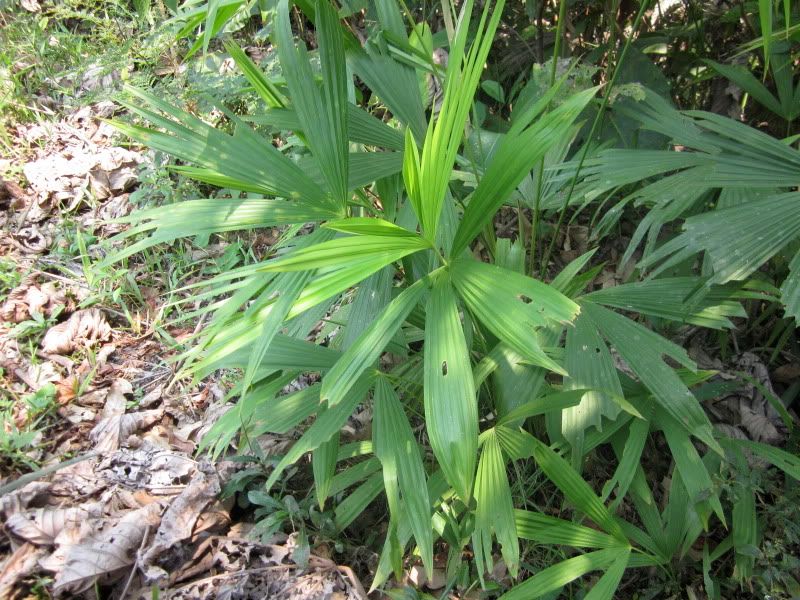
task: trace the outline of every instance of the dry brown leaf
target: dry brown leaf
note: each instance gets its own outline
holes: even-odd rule
[[[49,316],[57,306],[64,306],[69,309],[70,302],[65,292],[58,289],[54,283],[48,282],[40,285],[32,281],[27,281],[10,292],[5,302],[0,307],[0,319],[14,323],[18,323],[30,319],[33,314]]]
[[[19,512],[12,515],[6,520],[6,528],[15,535],[31,543],[38,545],[51,545],[64,528],[79,527],[80,523],[88,519],[99,517],[102,513],[104,504],[96,502],[75,507],[65,508],[42,508],[31,511]]]
[[[60,407],[57,412],[60,417],[73,424],[76,424],[84,422],[94,421],[96,417],[96,412],[90,408],[73,404],[67,404],[67,405]]]
[[[56,390],[56,400],[58,404],[62,406],[67,404],[75,398],[76,390],[79,386],[79,381],[76,375],[73,374],[55,382]]]
[[[773,378],[778,382],[790,384],[796,381],[800,380],[800,363],[791,363],[778,367],[773,374]]]
[[[28,252],[37,254],[45,252],[50,246],[52,242],[51,227],[49,232],[47,227],[42,228],[35,224],[31,224],[18,230],[13,236],[20,248]]]
[[[125,414],[126,403],[125,394],[132,393],[132,386],[127,380],[117,379],[112,384],[107,395],[102,417],[90,434],[90,438],[94,443],[94,450],[102,455],[113,452],[120,447],[121,442],[140,429],[148,427],[160,419],[164,410],[158,409]]]
[[[192,480],[179,496],[175,498],[165,513],[153,542],[142,558],[142,564],[148,574],[167,575],[160,569],[150,569],[164,552],[183,541],[189,539],[192,535],[196,522],[205,509],[217,496],[221,491],[219,479],[213,467],[207,463],[202,463]]]
[[[88,347],[109,339],[111,335],[111,329],[103,314],[99,309],[93,308],[78,311],[72,314],[67,321],[51,328],[46,333],[42,342],[42,350],[47,353],[68,354],[82,347]]]
[[[52,484],[47,482],[37,481],[33,481],[12,492],[0,497],[0,514],[6,518],[16,513],[26,509],[39,498],[42,497],[50,491]]]
[[[27,543],[22,545],[0,565],[0,599],[11,598],[16,584],[32,573],[37,566],[38,562],[44,551],[31,544]]]
[[[103,479],[126,486],[147,490],[155,494],[174,494],[182,490],[191,479],[197,467],[196,462],[186,455],[164,450],[144,442],[141,447],[134,450],[120,449],[107,459],[102,466],[100,475]]]
[[[76,594],[90,587],[94,581],[101,577],[106,581],[112,581],[119,575],[121,570],[131,566],[134,562],[137,550],[141,545],[147,531],[158,526],[160,520],[161,507],[157,502],[129,512],[116,521],[113,526],[90,537],[72,548],[67,555],[63,570],[57,574],[54,585],[54,591],[59,595]]]

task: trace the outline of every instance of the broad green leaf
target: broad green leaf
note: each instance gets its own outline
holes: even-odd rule
[[[356,519],[363,514],[366,508],[380,493],[383,487],[383,480],[380,473],[376,473],[370,477],[344,500],[338,504],[334,512],[334,522],[338,531],[342,531],[347,527]]]
[[[697,504],[704,502],[708,502],[724,525],[726,521],[724,513],[711,476],[687,432],[668,412],[664,409],[657,412],[656,424],[664,433],[679,474],[685,488],[690,503]],[[708,525],[705,521],[703,525],[707,529]]]
[[[686,237],[693,248],[706,251],[714,270],[713,281],[719,283],[745,279],[791,241],[800,237],[800,212],[796,209],[800,198],[800,192],[789,192],[754,201],[745,205],[710,212],[690,218],[685,222]],[[735,247],[731,248],[731,240],[736,240]]]
[[[352,308],[342,338],[342,348],[346,349],[353,345],[358,338],[378,316],[383,309],[388,305],[392,298],[393,281],[395,271],[390,265],[373,274],[362,282],[356,291],[352,304]]]
[[[577,456],[582,456],[584,435],[585,430],[590,427],[601,429],[602,418],[616,419],[621,409],[615,399],[624,396],[610,352],[589,316],[582,314],[574,322],[574,326],[567,329],[565,352],[565,368],[569,375],[564,381],[565,389],[587,389],[578,406],[566,409],[562,414],[562,433],[572,446]]]
[[[364,82],[386,105],[397,118],[410,128],[417,140],[422,140],[425,135],[425,115],[417,85],[415,72],[411,68],[385,56],[357,53],[348,57],[354,71]]]
[[[531,434],[523,430],[519,426],[507,425],[497,425],[494,429],[503,450],[511,460],[519,460],[532,457],[534,448],[530,441]],[[482,443],[488,433],[488,429],[479,436],[479,444]]]
[[[573,122],[596,93],[597,87],[578,93],[522,131],[515,129],[505,136],[469,202],[452,247],[451,255],[457,257],[492,218],[500,206],[507,201],[513,191],[530,171],[545,155],[550,148],[570,132]]]
[[[376,382],[374,401],[374,428],[373,435],[376,454],[383,466],[383,477],[389,494],[389,487],[395,487],[401,491],[405,507],[405,516],[409,521],[427,572],[432,574],[433,564],[433,541],[431,527],[431,510],[427,490],[426,478],[417,443],[400,402],[394,390],[383,377],[379,377]],[[400,515],[392,514],[393,518],[400,520]]]
[[[358,189],[371,184],[375,181],[397,174],[401,171],[403,155],[401,152],[350,152],[349,157],[349,171],[347,183],[348,190]],[[299,159],[297,165],[305,171],[306,176],[321,185],[325,185],[325,179],[318,162],[313,156],[307,155]]]
[[[349,157],[347,134],[347,76],[345,64],[344,43],[336,12],[328,0],[317,1],[315,9],[319,52],[323,83],[322,88],[318,87],[310,67],[308,54],[302,41],[297,47],[292,37],[288,0],[282,0],[278,5],[277,15],[274,23],[274,35],[284,75],[291,95],[293,105],[312,153],[317,160],[335,202],[341,206],[347,202]]]
[[[726,78],[749,94],[749,95],[767,109],[779,116],[785,115],[779,102],[757,78],[753,76],[749,70],[737,66],[721,64],[712,60],[707,59],[702,61],[711,67],[721,75]]]
[[[337,431],[329,439],[318,446],[312,453],[312,468],[314,480],[314,490],[320,510],[324,510],[325,502],[329,496],[335,472],[339,445],[339,432]],[[320,411],[319,415],[323,414],[327,407],[322,407]]]
[[[478,422],[477,401],[468,351],[455,297],[449,278],[440,275],[435,281],[426,308],[424,374],[424,402],[426,427],[432,449],[445,476],[463,502],[468,503],[472,493],[478,445]]]
[[[361,107],[347,103],[348,137],[350,141],[370,146],[374,146],[390,150],[400,151],[404,150],[404,138],[402,132],[388,125],[379,119],[373,116]],[[283,130],[289,130],[302,133],[302,127],[295,111],[290,108],[272,108],[260,114],[246,117],[247,122],[270,126]],[[351,153],[351,164],[353,159],[353,153]]]
[[[731,286],[714,288],[703,294],[702,298],[691,302],[686,300],[697,291],[699,282],[696,277],[681,277],[677,278],[651,279],[640,282],[618,285],[593,292],[583,297],[595,303],[630,311],[668,319],[673,321],[689,323],[717,329],[732,328],[733,324],[728,317],[744,317],[748,315],[736,300],[738,288]]]
[[[652,392],[657,402],[688,431],[715,449],[719,447],[713,437],[712,428],[707,416],[700,405],[672,368],[664,362],[662,356],[665,355],[688,368],[695,369],[694,364],[683,349],[633,321],[591,302],[582,302],[582,309],[604,336],[616,349],[645,386]]]
[[[588,548],[617,548],[627,545],[618,539],[595,529],[569,521],[536,512],[516,509],[515,516],[517,535],[521,538],[541,544],[549,544]]]
[[[286,99],[272,82],[265,76],[263,72],[234,41],[224,41],[224,46],[248,81],[254,88],[263,101],[271,108],[284,108],[287,103]]]
[[[259,270],[266,272],[277,271],[300,271],[341,265],[350,261],[354,262],[369,257],[381,257],[385,265],[417,251],[430,249],[428,242],[419,236],[396,236],[359,235],[339,238],[298,250],[264,264]]]
[[[341,354],[335,350],[282,334],[278,334],[273,340],[271,347],[271,351],[266,354],[259,367],[260,371],[294,370],[310,372],[319,371],[326,371],[333,366]],[[224,368],[244,369],[249,364],[250,356],[250,348],[246,344],[230,352],[221,352],[211,360],[204,357],[203,365],[198,364],[196,370],[198,377],[203,377],[217,369]]]
[[[573,469],[571,465],[545,444],[534,437],[530,435],[530,442],[534,447],[533,455],[539,465],[547,476],[564,494],[567,499],[574,505],[576,509],[584,513],[605,531],[615,537],[624,541],[626,537],[613,516],[594,492],[586,481]]]
[[[333,477],[329,490],[329,496],[334,496],[360,482],[366,479],[381,468],[381,464],[378,458],[373,456],[348,467]],[[341,461],[341,453],[339,453],[336,458]]]
[[[373,453],[373,442],[369,440],[359,440],[361,441],[352,442],[340,446],[336,461],[341,461]]]
[[[372,324],[342,356],[323,379],[321,397],[333,406],[342,401],[361,374],[375,362],[395,333],[426,292],[426,280],[422,279],[405,290],[392,301]]]
[[[422,212],[422,204],[420,173],[420,159],[419,152],[413,138],[410,128],[407,128],[405,136],[405,146],[402,172],[406,190],[411,204],[418,219]]]
[[[417,198],[412,198],[413,205],[420,208],[418,216],[423,236],[432,241],[436,239],[437,229],[454,163],[463,135],[465,122],[473,105],[473,98],[477,87],[503,11],[505,0],[498,0],[493,4],[486,1],[469,51],[465,52],[470,27],[474,0],[467,0],[462,7],[450,53],[444,84],[443,102],[438,116],[431,118],[421,150],[419,164],[419,189],[415,192],[409,189],[409,194],[417,193]]]
[[[475,529],[473,533],[473,545],[479,570],[491,572],[493,567],[492,554],[492,533],[496,536],[501,546],[502,555],[512,577],[516,578],[519,566],[519,545],[516,528],[513,502],[506,472],[506,467],[497,437],[492,429],[483,444],[476,477],[474,494],[477,505],[475,516]]]
[[[314,385],[286,395],[269,398],[259,402],[252,419],[252,426],[249,430],[251,437],[256,438],[266,433],[284,434],[319,410],[319,385]]]
[[[734,577],[740,581],[749,581],[752,576],[755,560],[753,553],[758,547],[758,529],[755,500],[755,491],[750,487],[740,483],[735,486],[736,500],[733,505],[731,520],[733,542],[736,553],[735,560]]]
[[[800,482],[800,459],[795,455],[775,447],[765,444],[748,440],[730,439],[723,439],[723,443],[727,446],[739,446],[745,449],[775,466],[794,479]]]
[[[273,304],[267,316],[258,327],[258,336],[251,347],[251,358],[243,377],[242,388],[243,394],[247,393],[257,369],[260,365],[274,338],[278,333],[283,323],[311,276],[311,272],[295,272],[280,279],[281,284],[280,289],[276,292],[270,287],[266,288],[264,295],[269,294],[268,300]]]
[[[577,556],[556,564],[541,571],[536,574],[500,597],[500,600],[532,600],[553,591],[558,590],[567,584],[592,571],[604,569],[613,563],[621,556],[627,556],[629,552],[628,548],[613,548],[600,550]]]
[[[562,293],[572,298],[574,293],[578,291],[571,293],[573,286],[573,282],[580,272],[588,263],[597,251],[597,247],[585,253],[572,261],[558,273],[551,283],[552,286]]]
[[[497,420],[497,426],[506,425],[518,420],[522,420],[551,411],[561,411],[570,407],[574,406],[580,402],[586,390],[580,389],[554,393],[539,397],[516,408]]]
[[[503,418],[511,412],[525,404],[527,398],[535,398],[546,391],[546,370],[529,364],[525,358],[505,343],[499,342],[491,352],[482,359],[480,364],[476,366],[476,389],[479,385],[477,377],[483,377],[482,369],[493,369],[491,383],[495,410],[498,417]],[[534,332],[540,345],[551,346],[538,332]],[[521,421],[515,425],[522,425]]]
[[[314,450],[327,441],[340,430],[357,405],[362,402],[372,382],[369,377],[363,376],[356,381],[343,401],[334,406],[330,406],[319,414],[314,423],[307,429],[296,443],[292,446],[275,467],[265,484],[265,489],[270,490],[288,466],[293,464],[308,452]]]
[[[435,505],[443,495],[449,492],[450,487],[447,483],[441,471],[435,471],[428,479],[428,485],[427,489],[429,502],[431,506]],[[391,556],[384,552],[382,554],[369,590],[373,590],[382,585],[388,578],[392,570],[390,562]],[[405,546],[411,538],[412,532],[409,519],[403,519],[398,523],[397,532],[397,538],[399,546]]]
[[[322,227],[354,235],[370,236],[410,238],[419,240],[419,236],[415,233],[388,221],[378,218],[353,217],[346,219],[328,221]]]
[[[289,314],[289,319],[304,314],[311,308],[347,290],[356,285],[393,262],[382,255],[375,255],[349,262],[340,268],[333,269],[318,273],[302,291]]]
[[[178,238],[231,231],[244,230],[327,220],[338,217],[333,211],[279,199],[214,199],[202,200],[191,200],[139,211],[117,221],[135,224],[114,238],[121,241],[142,233],[152,232],[148,237],[122,248],[99,263],[98,268],[102,268],[155,245]]]
[[[637,468],[640,464],[642,455],[651,424],[645,419],[632,419],[628,428],[628,434],[618,466],[611,480],[606,483],[602,496],[603,501],[607,500],[616,485],[616,498],[608,509],[614,513],[626,495],[634,478]]]
[[[393,0],[376,0],[375,5],[378,15],[378,19],[383,29],[397,39],[405,38],[406,34],[399,5]]]
[[[462,259],[452,263],[450,269],[454,285],[470,310],[492,332],[532,363],[563,374],[564,370],[548,356],[539,346],[534,335],[534,329],[561,323],[570,323],[579,312],[579,306],[548,285],[518,273],[469,259]]]
[[[630,549],[626,549],[617,556],[600,579],[584,598],[584,600],[612,600],[628,565],[630,554]]]
[[[786,315],[794,318],[796,324],[800,326],[800,252],[799,250],[792,260],[789,266],[789,274],[786,278],[781,288],[781,300],[785,308]]]
[[[243,189],[290,199],[303,199],[303,204],[336,211],[341,207],[332,203],[325,191],[310,178],[292,161],[277,150],[271,142],[231,116],[236,125],[233,136],[223,133],[189,113],[177,108],[149,93],[132,87],[125,87],[125,92],[133,101],[122,98],[117,100],[132,113],[140,116],[165,132],[119,122],[111,123],[119,130],[141,143],[169,154],[224,178],[225,182],[242,182]]]

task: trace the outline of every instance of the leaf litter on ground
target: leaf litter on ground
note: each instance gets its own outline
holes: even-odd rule
[[[21,273],[32,273],[11,290],[0,308],[0,365],[15,399],[47,388],[55,403],[54,423],[46,437],[40,434],[41,449],[29,453],[44,467],[56,465],[68,456],[87,457],[14,489],[0,500],[0,514],[7,537],[0,547],[0,599],[23,597],[38,577],[49,576],[54,597],[81,597],[99,585],[110,589],[112,597],[151,598],[153,586],[160,588],[162,598],[268,597],[273,598],[366,598],[364,591],[351,569],[312,554],[302,565],[294,561],[293,540],[280,533],[268,544],[248,538],[249,528],[232,521],[229,504],[218,499],[222,484],[238,469],[230,463],[197,462],[193,457],[198,441],[228,405],[218,384],[211,379],[194,386],[166,386],[175,369],[158,364],[172,352],[154,338],[152,328],[135,337],[124,331],[124,323],[101,305],[78,309],[91,292],[79,269],[68,279],[52,270],[53,262],[42,255],[65,226],[64,215],[72,214],[81,227],[103,239],[121,228],[104,222],[129,212],[128,192],[136,186],[136,167],[146,159],[137,152],[114,146],[109,127],[98,119],[112,115],[114,105],[103,103],[80,109],[58,122],[19,127],[21,144],[37,144],[32,158],[20,166],[29,183],[26,189],[4,182],[8,209],[0,225],[11,234],[0,242]],[[46,323],[32,356],[14,333],[14,326]],[[285,449],[287,441],[261,439],[264,451]],[[23,407],[16,414],[21,426],[30,417]],[[4,474],[0,488],[15,479]]]

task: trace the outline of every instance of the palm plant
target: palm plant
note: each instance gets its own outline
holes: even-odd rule
[[[726,329],[741,312],[739,287],[724,285],[686,301],[699,282],[696,278],[661,278],[585,294],[591,252],[573,261],[549,284],[526,275],[523,242],[498,241],[488,263],[476,249],[475,239],[493,239],[492,220],[504,204],[520,194],[551,149],[565,156],[580,114],[594,99],[596,88],[582,90],[556,105],[552,102],[565,78],[517,113],[480,166],[459,152],[474,126],[467,121],[505,1],[487,2],[476,16],[472,0],[464,3],[450,42],[441,109],[427,124],[416,69],[431,60],[413,47],[393,0],[375,0],[381,31],[362,48],[341,26],[335,8],[326,0],[312,6],[318,43],[319,73],[314,73],[306,47],[292,40],[288,0],[279,1],[272,26],[284,80],[271,81],[233,44],[227,48],[267,107],[256,122],[296,133],[304,153],[295,161],[232,113],[233,134],[225,133],[145,92],[131,89],[123,105],[153,126],[116,123],[129,137],[190,163],[177,170],[200,181],[242,192],[242,198],[193,200],[136,212],[122,239],[143,237],[107,260],[116,260],[174,238],[280,226],[284,232],[268,259],[224,273],[194,286],[191,299],[199,308],[186,316],[210,315],[209,322],[183,357],[199,377],[218,369],[240,369],[243,374],[232,395],[240,398],[206,436],[203,447],[218,456],[234,442],[303,427],[303,435],[279,460],[264,486],[269,490],[298,459],[311,452],[316,501],[321,505],[350,491],[334,508],[335,525],[343,530],[383,491],[391,519],[373,588],[400,572],[405,549],[412,541],[427,572],[434,568],[434,542],[447,542],[449,580],[463,572],[462,549],[471,542],[480,581],[495,561],[494,539],[513,578],[520,572],[519,539],[589,550],[543,570],[505,594],[509,598],[537,598],[597,569],[606,571],[586,598],[612,598],[626,568],[662,565],[691,548],[714,518],[726,525],[732,516],[714,475],[741,455],[741,443],[718,438],[694,392],[711,373],[699,372],[685,351],[642,324],[644,315]],[[507,473],[508,463],[532,459],[571,505],[573,520],[516,508]],[[659,512],[640,462],[646,444],[661,431],[675,461],[667,508]],[[620,458],[616,470],[599,495],[579,473],[585,455],[604,443]],[[732,539],[707,552],[707,566],[732,548],[745,564],[753,535],[751,503],[734,510]],[[340,430],[354,410],[367,402],[373,409],[372,441],[341,444]],[[354,83],[355,72],[394,116],[391,126],[351,102]],[[746,447],[799,477],[798,461],[777,450],[751,444]],[[287,393],[287,384],[307,373],[321,374],[320,382]],[[635,506],[641,527],[615,514],[625,497]],[[530,430],[531,418],[545,419],[548,444]],[[337,324],[323,342],[311,334],[320,321]],[[424,414],[424,434],[416,435],[417,414]]]

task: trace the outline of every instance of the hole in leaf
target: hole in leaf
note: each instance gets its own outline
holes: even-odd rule
[[[526,304],[530,304],[532,301],[532,299],[531,298],[524,295],[519,295],[518,298],[519,299],[524,303]]]
[[[447,362],[445,361],[443,361],[441,367],[443,377],[444,375],[445,377],[448,373],[448,369]]]
[[[595,350],[596,353],[599,354],[601,353],[601,351],[599,347],[596,347]]]

